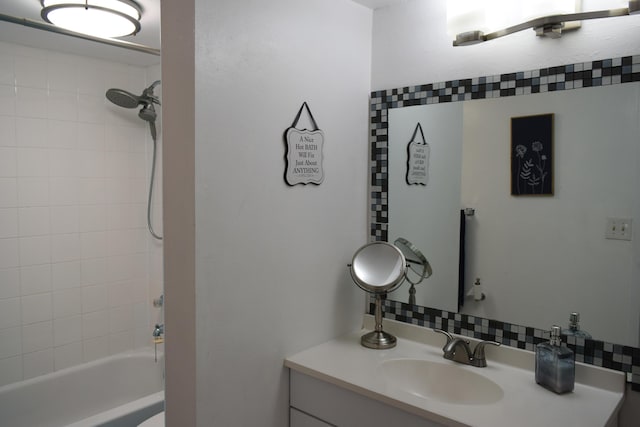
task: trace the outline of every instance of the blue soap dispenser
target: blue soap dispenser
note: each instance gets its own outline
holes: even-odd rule
[[[536,347],[535,358],[535,379],[538,384],[559,394],[570,392],[574,389],[575,377],[575,365],[574,354],[572,350],[562,344],[561,337],[561,330],[560,326],[554,325],[550,332],[550,341],[538,344]]]
[[[567,329],[563,329],[562,332],[565,335],[570,336],[574,336],[577,338],[581,338],[590,339],[593,337],[589,333],[580,329],[579,320],[580,322],[580,314],[577,312],[571,312],[569,319],[569,325]]]

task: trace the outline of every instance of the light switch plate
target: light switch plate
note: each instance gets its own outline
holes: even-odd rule
[[[622,240],[626,240],[630,241],[632,238],[632,218],[616,218],[608,217],[606,223],[606,230],[605,235],[606,239]]]

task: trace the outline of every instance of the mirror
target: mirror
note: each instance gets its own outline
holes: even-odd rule
[[[361,337],[361,344],[366,347],[374,349],[386,349],[395,347],[397,341],[396,337],[382,330],[382,297],[395,289],[403,282],[408,267],[403,253],[394,245],[384,242],[372,242],[361,247],[356,252],[349,267],[352,279],[359,287],[367,292],[374,294],[375,298],[375,330]]]
[[[638,299],[640,246],[634,233],[631,241],[607,239],[605,235],[613,219],[639,224],[640,196],[637,185],[640,180],[640,82],[461,102],[388,109],[388,241],[405,236],[424,252],[436,271],[425,285],[417,288],[417,305],[464,313],[547,330],[553,324],[568,325],[570,312],[580,312],[582,328],[598,339],[638,347],[640,309]],[[510,118],[554,113],[554,196],[510,196]],[[408,185],[405,178],[407,169],[407,146],[417,123],[421,124],[430,152],[429,178],[426,186]],[[463,306],[458,310],[458,294],[470,291],[476,278],[480,278],[486,299],[480,302],[466,297]],[[408,302],[410,284],[403,284],[389,299]],[[460,253],[466,257],[463,287],[458,285]],[[473,208],[476,214],[466,217],[459,212],[465,208]],[[461,221],[465,226],[464,245],[459,242]]]
[[[457,312],[458,248],[459,218],[455,215],[460,206],[463,126],[463,103],[448,103],[439,105],[430,105],[391,109],[389,113],[389,139],[388,162],[389,241],[406,237],[425,255],[436,272],[426,283],[416,289],[415,297],[418,304]],[[430,148],[428,185],[408,185],[406,180],[407,162],[407,147],[417,123],[421,124],[426,141]],[[405,284],[389,298],[407,302],[410,295],[410,284]]]
[[[415,305],[417,304],[415,296],[416,290],[415,285],[418,285],[424,281],[424,279],[429,278],[433,273],[430,263],[418,248],[406,239],[399,237],[394,241],[394,245],[399,248],[405,257],[407,265],[407,270],[405,274],[405,280],[410,284],[408,304]]]
[[[354,254],[350,268],[351,275],[355,283],[364,290],[371,293],[383,293],[392,291],[403,281],[406,268],[406,262],[404,256],[400,250],[393,245],[383,242],[375,242],[363,246]]]

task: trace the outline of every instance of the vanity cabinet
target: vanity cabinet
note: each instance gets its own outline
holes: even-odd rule
[[[426,419],[337,386],[311,377],[292,370],[290,374],[290,427],[386,427],[400,425],[404,427],[438,427],[445,426]]]
[[[534,377],[534,353],[513,348],[501,347],[492,350],[488,368],[478,368],[442,360],[442,338],[434,332],[418,326],[389,321],[386,326],[391,333],[397,336],[397,346],[391,349],[378,351],[363,347],[360,343],[361,333],[372,328],[352,332],[286,358],[284,364],[290,371],[290,407],[304,414],[293,413],[291,427],[326,427],[319,420],[333,427],[432,427],[437,426],[460,427],[488,427],[507,426],[530,427],[567,425],[585,427],[599,427],[616,425],[617,414],[624,397],[625,373],[582,364],[576,364],[576,381],[573,393],[558,395],[536,384]],[[421,341],[408,340],[407,336],[420,337]]]
[[[298,410],[290,406],[290,427],[332,427],[332,425],[313,417]]]

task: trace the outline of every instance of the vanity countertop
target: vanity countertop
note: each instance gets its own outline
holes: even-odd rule
[[[398,337],[397,347],[386,350],[371,350],[360,345],[360,336],[371,329],[371,319],[365,319],[365,330],[354,332],[293,355],[285,360],[285,366],[291,369],[445,425],[482,427],[511,426],[527,427],[558,426],[602,427],[616,424],[612,421],[624,398],[625,378],[623,373],[577,363],[575,390],[570,393],[558,395],[536,384],[534,377],[534,353],[504,346],[486,349],[488,367],[476,368],[446,360],[441,356],[445,337],[425,328],[387,320],[384,324],[385,331],[392,333]],[[494,403],[480,404],[456,404],[422,397],[388,386],[381,371],[381,363],[394,359],[416,359],[455,365],[460,368],[485,376],[500,386],[504,393],[502,399]]]

